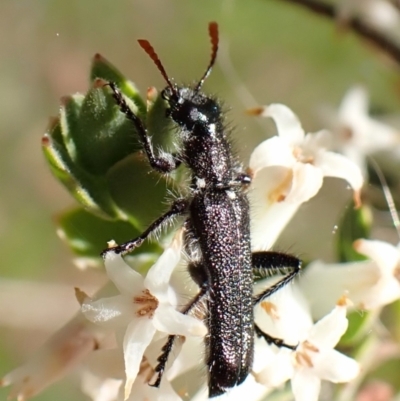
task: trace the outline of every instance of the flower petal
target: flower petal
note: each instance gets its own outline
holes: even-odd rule
[[[0,381],[0,387],[4,386],[13,385],[10,392],[9,399],[27,400],[39,393],[48,386],[63,377],[72,370],[78,366],[95,348],[102,340],[105,336],[103,332],[100,332],[99,328],[88,321],[82,315],[78,315],[59,330],[40,348],[28,362],[4,376]]]
[[[106,324],[110,327],[115,329],[122,326],[126,326],[132,319],[134,310],[133,306],[126,296],[119,295],[107,298],[102,298],[98,300],[92,301],[85,300],[82,305],[81,310],[87,319],[94,323],[103,325]]]
[[[315,168],[313,165],[309,164],[300,163],[296,163],[293,169],[293,174],[292,187],[286,199],[288,203],[289,202],[300,204],[306,202],[317,194],[323,183],[323,174],[319,168]]]
[[[150,268],[144,281],[145,287],[157,298],[159,302],[168,302],[168,290],[170,278],[173,271],[181,259],[182,241],[181,229],[174,238],[171,244],[163,253],[154,265]]]
[[[82,392],[88,396],[94,401],[114,401],[116,400],[121,386],[124,380],[120,380],[111,378],[100,378],[88,371],[84,371],[82,374]]]
[[[359,144],[366,150],[363,151],[370,153],[375,152],[382,149],[387,149],[392,146],[398,146],[400,138],[399,137],[399,131],[396,129],[390,126],[375,120],[368,117],[367,123],[368,125],[368,129],[367,134],[364,134],[365,137],[364,142]]]
[[[177,395],[179,394],[176,393],[171,385],[168,380],[165,379],[161,381],[160,387],[159,389],[148,386],[149,390],[156,390],[157,392],[156,396],[155,401],[182,401],[182,398]]]
[[[107,346],[112,346],[115,348],[108,348],[96,350],[96,352],[91,353],[85,360],[85,366],[86,370],[100,379],[111,378],[124,380],[124,360],[123,351],[122,347],[119,347],[114,343],[111,344],[107,344]]]
[[[104,262],[108,277],[110,278],[118,289],[121,294],[131,295],[140,293],[144,289],[143,282],[143,277],[137,272],[130,267],[123,259],[121,254],[117,254],[111,249],[106,253],[104,258]]]
[[[248,375],[245,381],[241,384],[232,388],[226,393],[220,396],[213,398],[213,400],[217,401],[242,401],[246,399],[253,400],[264,400],[269,393],[271,393],[272,389],[268,388],[263,385],[258,383],[252,375]]]
[[[177,337],[174,346],[174,355],[171,355],[170,359],[175,358],[172,362],[170,367],[166,372],[166,378],[170,381],[190,370],[202,366],[202,357],[204,354],[204,340],[200,337],[187,336],[189,337]],[[182,341],[177,341],[178,338]]]
[[[355,191],[359,191],[361,188],[364,182],[360,168],[352,161],[346,157],[342,155],[332,152],[319,152],[315,159],[315,166],[323,170],[323,176],[329,176],[334,177],[341,178],[347,181],[353,189]]]
[[[393,275],[393,272],[399,261],[400,257],[400,253],[397,247],[385,242],[376,240],[370,240],[360,239],[354,242],[354,248],[360,253],[368,257],[376,262],[381,270],[382,275],[387,277]]]
[[[173,307],[163,304],[156,309],[153,319],[153,323],[157,330],[170,334],[173,334],[185,336],[203,336],[207,334],[207,329],[203,322],[193,317],[189,316],[177,311]]]
[[[368,113],[368,96],[367,92],[364,87],[356,86],[348,90],[343,99],[338,110],[339,118],[343,123],[350,125],[356,120],[360,118],[360,116],[365,117]]]
[[[252,211],[251,222],[251,241],[252,249],[257,251],[268,250],[272,247],[278,237],[291,219],[297,211],[301,204],[286,202],[282,202],[278,203],[274,203],[269,206],[264,213],[259,213],[255,210]],[[250,198],[254,199],[251,195],[250,193]]]
[[[163,378],[159,388],[151,387],[144,379],[138,378],[134,383],[132,387],[132,391],[128,401],[182,401],[181,397],[176,394],[171,385],[168,381]]]
[[[291,109],[286,106],[282,104],[272,104],[264,109],[262,116],[269,117],[273,118],[277,127],[278,132],[279,136],[285,140],[290,145],[295,145],[299,144],[303,141],[305,133],[298,118]]]
[[[348,326],[348,320],[346,314],[347,306],[337,305],[331,312],[316,323],[311,329],[309,334],[308,341],[315,345],[319,348],[327,347],[328,348],[333,348],[339,341],[342,336],[346,331]]]
[[[289,350],[284,350],[284,352],[277,352],[274,357],[268,360],[268,364],[259,372],[252,372],[257,382],[264,385],[268,387],[279,387],[292,377],[294,372],[292,363],[291,362],[291,356]]]
[[[315,369],[320,379],[327,380],[336,383],[340,383],[347,382],[354,379],[360,373],[360,365],[354,360],[333,349],[323,350],[320,356],[315,358]]]
[[[269,249],[298,209],[300,205],[299,203],[286,201],[287,195],[291,190],[293,177],[292,170],[284,167],[275,166],[263,169],[256,175],[249,195],[251,206],[251,223],[252,247],[256,250]]]
[[[398,276],[400,253],[399,248],[382,241],[361,239],[354,242],[354,248],[359,252],[371,258],[378,268],[379,280],[373,288],[371,288],[369,292],[365,294],[361,300],[361,306],[365,309],[373,309],[387,304],[395,300],[400,298],[400,284]]]
[[[371,288],[378,283],[381,276],[378,266],[375,262],[370,261],[336,264],[328,264],[321,261],[315,261],[310,264],[298,280],[298,285],[310,304],[312,310],[312,314],[315,319],[323,317],[333,309],[337,301],[343,294],[347,294],[348,298],[357,306],[364,302],[366,297],[371,292]],[[329,283],[329,285],[320,285],[320,283]]]
[[[284,339],[287,344],[295,345],[307,338],[310,330],[313,326],[313,322],[310,313],[308,304],[298,287],[294,285],[288,285],[283,288],[264,301],[255,308],[255,319],[260,328],[266,333],[276,337]],[[278,279],[267,280],[268,285],[272,280],[276,282]],[[257,294],[261,286],[257,285]]]
[[[297,371],[291,381],[292,389],[294,395],[295,401],[318,401],[321,385],[321,380],[313,374],[312,374],[308,368],[303,370]]]
[[[304,152],[310,153],[310,156],[314,154],[318,151],[323,150],[327,148],[331,148],[333,140],[331,132],[325,129],[319,131],[314,133],[306,133],[302,146]]]
[[[392,146],[397,147],[400,138],[397,130],[368,116],[368,94],[364,88],[357,86],[349,90],[344,97],[334,124],[336,133],[337,147],[340,151],[359,166],[362,170],[364,176],[368,175],[366,166],[365,157],[369,154],[384,149],[388,149]]]
[[[131,322],[127,328],[124,338],[123,344],[126,376],[125,393],[124,400],[128,399],[133,384],[137,376],[142,358],[145,350],[152,340],[156,330],[150,319],[140,319]]]
[[[369,297],[366,297],[362,305],[365,309],[369,310],[377,308],[391,303],[400,298],[400,284],[398,280],[394,277],[391,279],[382,280],[375,288],[371,290]]]
[[[264,141],[255,148],[250,157],[249,166],[254,175],[255,175],[261,170],[266,167],[277,165],[278,166],[282,166],[291,167],[296,161],[291,148],[282,138],[276,136]]]

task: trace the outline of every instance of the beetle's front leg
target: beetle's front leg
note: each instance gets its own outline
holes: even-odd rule
[[[164,153],[161,155],[156,155],[146,128],[141,120],[131,109],[114,82],[109,82],[108,85],[112,90],[112,94],[116,102],[120,109],[133,124],[139,136],[140,141],[152,168],[162,173],[168,173],[176,169],[180,165],[181,161],[177,159],[176,155],[168,153]]]
[[[172,205],[169,211],[156,220],[139,236],[120,245],[107,249],[102,252],[102,256],[104,257],[106,253],[111,250],[118,254],[125,254],[140,246],[152,233],[161,228],[172,218],[181,215],[185,213],[188,207],[188,201],[185,199],[176,199]]]

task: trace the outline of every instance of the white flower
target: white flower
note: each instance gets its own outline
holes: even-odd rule
[[[198,337],[186,337],[182,345],[182,339],[176,339],[174,345],[174,351],[168,360],[167,368],[169,364],[170,366],[163,376],[168,380],[171,381],[191,370],[196,369],[201,369],[204,365],[203,359],[204,351],[204,340]],[[179,347],[179,354],[175,351]],[[159,355],[159,351],[157,353],[157,358]],[[159,350],[160,347],[156,348]]]
[[[117,329],[126,329],[123,342],[126,375],[125,394],[125,400],[129,397],[132,386],[137,376],[144,352],[152,340],[156,330],[169,334],[175,334],[185,336],[204,336],[207,331],[204,323],[192,317],[182,314],[176,310],[176,296],[169,284],[171,273],[179,262],[181,257],[182,239],[180,232],[144,278],[125,263],[122,257],[111,250],[105,255],[105,265],[108,275],[120,292],[120,295],[95,301],[85,300],[82,306],[82,310],[86,317],[93,322]]]
[[[114,348],[108,349],[103,349],[92,353],[85,361],[84,368],[81,375],[81,385],[82,391],[94,401],[117,401],[124,379],[124,361],[122,348]]]
[[[250,196],[254,211],[252,215],[252,225],[251,230],[254,249],[268,249],[272,244],[302,203],[307,201],[317,194],[322,185],[324,176],[338,177],[347,180],[355,192],[355,201],[359,204],[359,192],[363,183],[362,173],[355,164],[342,155],[325,150],[327,131],[321,131],[314,134],[305,134],[298,118],[289,108],[281,104],[273,104],[267,107],[256,109],[255,114],[273,118],[277,127],[278,135],[261,143],[256,148],[251,155],[249,165],[253,180],[252,189]]]
[[[320,390],[321,380],[326,380],[335,383],[344,383],[352,380],[359,374],[360,368],[356,361],[348,357],[333,349],[347,329],[348,323],[346,316],[346,303],[339,303],[334,310],[316,323],[310,330],[307,339],[301,342],[298,348],[295,352],[295,360],[293,366],[295,370],[294,374],[291,380],[292,388],[296,401],[308,401],[317,400]]]
[[[322,261],[317,261],[310,263],[298,282],[299,287],[309,303],[313,317],[318,319],[330,311],[340,295],[345,293],[355,308],[361,308],[364,303],[364,298],[378,281],[380,275],[378,266],[374,262],[368,261],[345,263],[329,264]]]
[[[45,388],[65,375],[80,364],[85,357],[99,347],[99,345],[105,336],[105,333],[96,326],[79,315],[73,319],[51,337],[35,354],[28,362],[9,373],[0,380],[0,386],[13,385],[9,398],[16,398],[21,401],[29,398],[39,393]]]
[[[354,248],[360,253],[372,259],[367,261],[333,264],[328,264],[321,261],[315,261],[308,266],[298,283],[300,288],[310,304],[314,319],[322,316],[330,309],[339,295],[345,293],[352,303],[354,308],[366,310],[373,310],[390,303],[400,298],[400,248],[381,241],[360,239],[354,242]],[[330,283],[322,286],[318,283]]]
[[[86,394],[94,401],[121,401],[125,399],[122,376],[124,371],[124,362],[122,353],[120,349],[114,349],[110,350],[103,350],[92,354],[88,361],[86,368],[82,376],[82,390]],[[131,401],[183,401],[176,393],[167,379],[162,381],[159,389],[149,386],[149,381],[152,376],[154,371],[147,358],[143,358],[138,373],[132,386],[131,394],[127,400]]]
[[[360,301],[360,307],[367,309],[373,309],[390,303],[400,298],[400,245],[394,246],[388,243],[382,241],[361,239],[354,242],[354,248],[360,253],[368,257],[375,262],[379,270],[379,277],[375,284],[366,292]]]
[[[155,388],[148,385],[147,379],[139,375],[136,379],[132,386],[132,391],[130,397],[126,400],[131,401],[182,401],[182,398],[178,396],[172,387],[168,380],[162,380],[159,388]],[[125,398],[121,397],[118,399],[121,401]]]
[[[225,393],[219,396],[212,398],[212,400],[219,401],[244,401],[242,400],[260,401],[265,400],[265,398],[272,390],[257,382],[254,377],[250,374],[243,383],[238,386],[234,387],[230,389]],[[206,401],[210,400],[208,396],[208,389],[206,385],[203,385],[200,389],[194,396],[190,398],[190,401]]]
[[[84,371],[82,374],[82,392],[90,397],[94,401],[116,401],[118,398],[118,394],[123,382],[123,379],[105,378],[100,378],[88,371]]]
[[[292,344],[295,340],[299,345],[295,351],[283,348],[278,350],[274,347],[265,353],[266,346],[261,340],[257,340],[255,357],[254,374],[257,381],[268,386],[278,386],[291,378],[292,390],[296,401],[317,401],[320,392],[321,380],[327,380],[335,383],[351,381],[359,374],[359,366],[357,362],[333,349],[347,329],[348,322],[346,316],[346,299],[342,298],[333,311],[313,325],[309,314],[298,291],[291,289],[272,304],[268,301],[263,309],[269,311],[270,319],[275,321],[276,329],[274,335],[279,334],[287,343]],[[300,306],[296,305],[296,300],[300,300]],[[291,311],[294,306],[295,312]],[[290,296],[290,291],[294,292]]]
[[[333,137],[335,148],[357,164],[366,174],[365,157],[370,154],[400,144],[399,131],[379,121],[372,118],[368,115],[368,95],[366,89],[360,86],[355,86],[346,93],[339,107],[336,118],[331,118],[331,123],[334,133]]]

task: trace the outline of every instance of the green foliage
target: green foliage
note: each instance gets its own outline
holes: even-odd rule
[[[358,239],[363,238],[369,238],[370,231],[372,223],[372,218],[369,206],[366,205],[356,208],[354,202],[350,202],[352,203],[346,208],[339,225],[340,228],[338,232],[337,241],[336,245],[338,258],[340,262],[344,262],[365,260],[366,257],[358,253],[353,247],[353,242]]]
[[[366,311],[357,311],[352,312],[348,314],[348,319],[349,323],[348,328],[346,332],[342,337],[340,341],[340,347],[351,347],[356,345],[360,343],[360,340],[363,340],[368,334],[371,330],[371,326],[375,321],[376,316]]]
[[[105,248],[108,241],[113,240],[118,243],[122,243],[128,239],[140,235],[141,232],[127,222],[106,220],[86,211],[82,208],[76,208],[62,214],[56,218],[57,224],[59,228],[59,233],[77,256],[91,260],[90,266],[100,264],[100,253]],[[140,253],[160,253],[161,247],[156,243],[145,242],[140,248],[133,251],[132,255]]]
[[[140,153],[141,147],[134,126],[119,109],[107,84],[112,81],[116,83],[134,113],[140,117],[153,135],[155,146],[169,147],[171,126],[166,122],[164,101],[154,91],[148,95],[147,109],[134,84],[126,79],[115,67],[104,58],[97,54],[93,60],[90,75],[91,87],[85,95],[77,94],[62,99],[59,117],[52,120],[42,140],[44,155],[54,175],[80,204],[82,208],[66,212],[57,218],[59,230],[73,251],[81,257],[98,259],[108,240],[113,239],[120,243],[138,235],[150,221],[162,213],[162,205],[168,191],[174,190],[175,184],[173,179],[167,181],[165,177],[150,170],[146,158]],[[154,245],[140,247],[140,252],[160,252],[160,247]]]

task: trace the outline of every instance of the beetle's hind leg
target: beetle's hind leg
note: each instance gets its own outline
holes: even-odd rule
[[[278,273],[285,276],[275,284],[254,297],[253,302],[255,306],[292,281],[300,272],[302,263],[301,260],[291,255],[279,252],[266,251],[262,252],[254,252],[252,255],[252,263],[254,276],[262,278],[276,276]],[[282,339],[274,337],[264,332],[255,323],[255,333],[258,337],[263,338],[269,344],[273,344],[278,347],[284,347],[293,350],[297,349],[297,345],[290,345],[285,343]]]
[[[253,301],[255,305],[267,298],[289,283],[300,273],[302,261],[296,257],[285,253],[269,251],[265,251],[263,252],[254,252],[252,255],[252,263],[254,275],[262,278],[272,277],[278,274],[285,275],[282,279],[275,284],[256,296]]]

